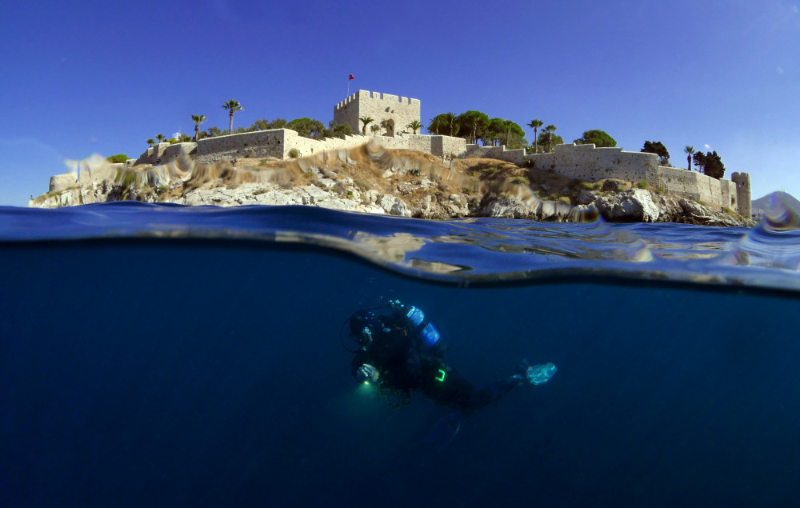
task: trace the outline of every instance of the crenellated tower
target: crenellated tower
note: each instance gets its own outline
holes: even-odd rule
[[[382,121],[391,119],[394,123],[394,130],[387,135],[393,136],[397,133],[405,131],[412,132],[407,127],[411,122],[421,120],[420,100],[416,99],[410,99],[389,94],[360,90],[334,106],[334,122],[341,124],[349,124],[355,133],[362,133],[363,125],[359,118],[368,117],[373,119],[372,123],[368,125],[366,135],[372,135],[370,127],[374,125],[381,126]],[[386,133],[386,129],[382,129],[378,132]]]
[[[750,175],[746,173],[733,172],[731,179],[736,185],[737,197],[737,205],[738,213],[742,216],[749,219],[752,215],[751,200],[751,192]]]

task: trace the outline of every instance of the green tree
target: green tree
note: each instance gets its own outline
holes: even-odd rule
[[[164,142],[166,138],[165,137],[163,134],[159,133],[160,134],[157,134],[156,138],[160,144],[161,143]]]
[[[377,135],[377,134],[381,129],[380,125],[374,124],[370,127],[370,129],[373,134],[373,135]]]
[[[288,122],[284,119],[278,118],[272,121],[268,121],[265,117],[265,119],[257,120],[253,124],[260,130],[274,130],[284,128]]]
[[[711,152],[711,154],[707,154],[707,161],[705,169],[707,175],[717,179],[723,178],[725,173],[725,167],[716,151]]]
[[[597,147],[617,147],[617,141],[604,131],[600,130],[588,130],[583,133],[582,137],[575,140],[574,142],[578,144],[593,144]]]
[[[352,128],[348,123],[338,124],[331,120],[330,125],[330,130],[333,137],[338,137],[343,138],[348,135],[353,135]]]
[[[222,131],[217,127],[216,126],[212,126],[207,129],[207,130],[209,137],[214,137],[222,135]]]
[[[315,139],[321,140],[327,138],[343,138],[348,135],[352,135],[352,127],[348,124],[339,124],[332,120],[329,124],[329,128],[323,128],[319,133],[315,135]]]
[[[705,157],[704,174],[713,178],[720,179],[724,177],[725,167],[716,151],[706,153]]]
[[[235,112],[243,110],[243,108],[238,101],[230,100],[222,105],[222,108],[229,111],[230,122],[229,131],[231,133],[233,133],[233,120]]]
[[[427,128],[428,132],[436,135],[440,135],[440,129],[444,129],[446,126],[446,124],[442,114],[440,114],[431,119]]]
[[[413,128],[412,129],[414,135],[418,129],[422,128],[423,125],[418,121],[414,120],[405,127],[409,128]]]
[[[511,148],[511,137],[512,133],[517,135],[520,138],[524,138],[525,133],[521,126],[512,121],[508,120],[504,120],[504,125],[506,137],[505,142],[506,147]]]
[[[489,116],[482,112],[474,110],[470,110],[459,115],[456,119],[458,123],[465,127],[470,134],[470,138],[473,144],[476,144],[480,133],[487,128],[490,122]]]
[[[374,119],[370,117],[366,116],[364,117],[360,117],[359,120],[363,123],[362,134],[366,136],[366,131],[368,124],[374,122]]]
[[[386,131],[386,135],[393,135],[395,126],[395,123],[393,119],[385,119],[380,122],[380,126]]]
[[[112,163],[122,163],[127,161],[128,160],[128,156],[124,154],[115,154],[117,155],[108,156],[106,160]]]
[[[490,118],[488,123],[482,131],[482,139],[485,145],[498,146],[501,138],[505,132],[505,121],[501,118],[494,117],[496,118]]]
[[[427,131],[438,134],[445,131],[449,132],[449,136],[454,136],[458,134],[460,126],[457,119],[457,115],[448,112],[438,115],[432,119]]]
[[[557,135],[550,131],[543,130],[539,133],[538,144],[542,146],[544,151],[548,145],[552,144],[553,146],[565,143],[562,137]]]
[[[537,119],[533,119],[528,125],[530,127],[534,129],[534,142],[535,146],[534,149],[534,153],[538,153],[538,128],[542,126],[543,122]]]
[[[285,128],[295,130],[300,136],[312,138],[316,138],[322,133],[325,128],[323,122],[305,117],[302,118],[294,119],[286,124]]]
[[[660,142],[655,142],[645,141],[643,148],[642,147],[641,152],[647,153],[651,153],[655,154],[659,156],[659,165],[668,165],[670,155],[666,147]]]
[[[548,144],[548,152],[553,152],[553,138],[554,134],[557,129],[557,127],[552,124],[548,124],[544,129],[544,133],[548,136],[546,136]]]
[[[203,115],[191,115],[192,120],[195,122],[195,142],[197,142],[199,138],[199,125],[204,122],[206,121],[206,117]]]
[[[149,147],[152,147],[154,143],[155,145],[155,140],[151,138],[146,141],[148,143]]]
[[[192,139],[188,134],[182,133],[179,138],[178,141],[181,142],[190,142]],[[196,142],[196,137],[195,140]]]
[[[697,167],[699,172],[705,172],[705,168],[707,160],[707,156],[698,150],[693,156],[694,165]]]
[[[693,155],[696,151],[693,146],[689,145],[687,145],[684,149],[684,153],[688,154],[687,155],[687,159],[688,165],[687,170],[691,171],[692,157]]]

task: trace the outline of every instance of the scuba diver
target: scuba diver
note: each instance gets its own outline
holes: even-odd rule
[[[377,385],[379,397],[388,396],[394,408],[410,404],[410,391],[418,391],[435,403],[456,410],[437,424],[425,440],[439,451],[452,441],[464,420],[479,409],[499,399],[521,384],[537,385],[547,382],[557,370],[554,364],[528,366],[525,362],[517,368],[515,373],[482,389],[477,389],[444,360],[447,348],[435,327],[418,307],[403,304],[397,300],[390,300],[387,307],[357,311],[343,325],[349,321],[350,337],[359,345],[358,349],[346,349],[355,354],[351,367],[352,374],[359,382]]]

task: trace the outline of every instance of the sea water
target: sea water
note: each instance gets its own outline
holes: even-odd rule
[[[755,229],[706,228],[671,224],[561,224],[489,219],[436,222],[369,216],[298,207],[191,208],[121,203],[54,210],[0,209],[0,506],[301,506],[305,507],[520,506],[792,506],[800,496],[800,347],[797,340],[800,239],[795,212],[784,208]],[[479,387],[510,375],[523,359],[532,364],[554,363],[559,371],[547,384],[521,387],[467,419],[452,444],[436,454],[424,437],[448,411],[414,393],[411,405],[396,410],[351,377],[346,322],[353,311],[383,306],[395,299],[422,309],[449,346],[448,363]]]

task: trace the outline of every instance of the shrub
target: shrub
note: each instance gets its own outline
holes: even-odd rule
[[[289,156],[292,158],[296,158],[299,157],[300,154],[298,149],[296,148],[292,148],[289,152]]]
[[[519,185],[530,185],[529,181],[526,177],[522,176],[517,176],[512,179],[512,183]]]
[[[637,183],[637,188],[646,190],[649,186],[649,184],[647,181],[643,180]]]
[[[366,181],[358,179],[360,180],[355,180],[355,184],[360,190],[365,191],[370,189],[370,186]]]
[[[565,196],[558,198],[558,202],[565,203],[563,204],[571,205],[571,200],[569,197]]]
[[[124,154],[118,154],[107,157],[107,160],[112,163],[122,163],[127,161],[128,160],[128,156]]]

